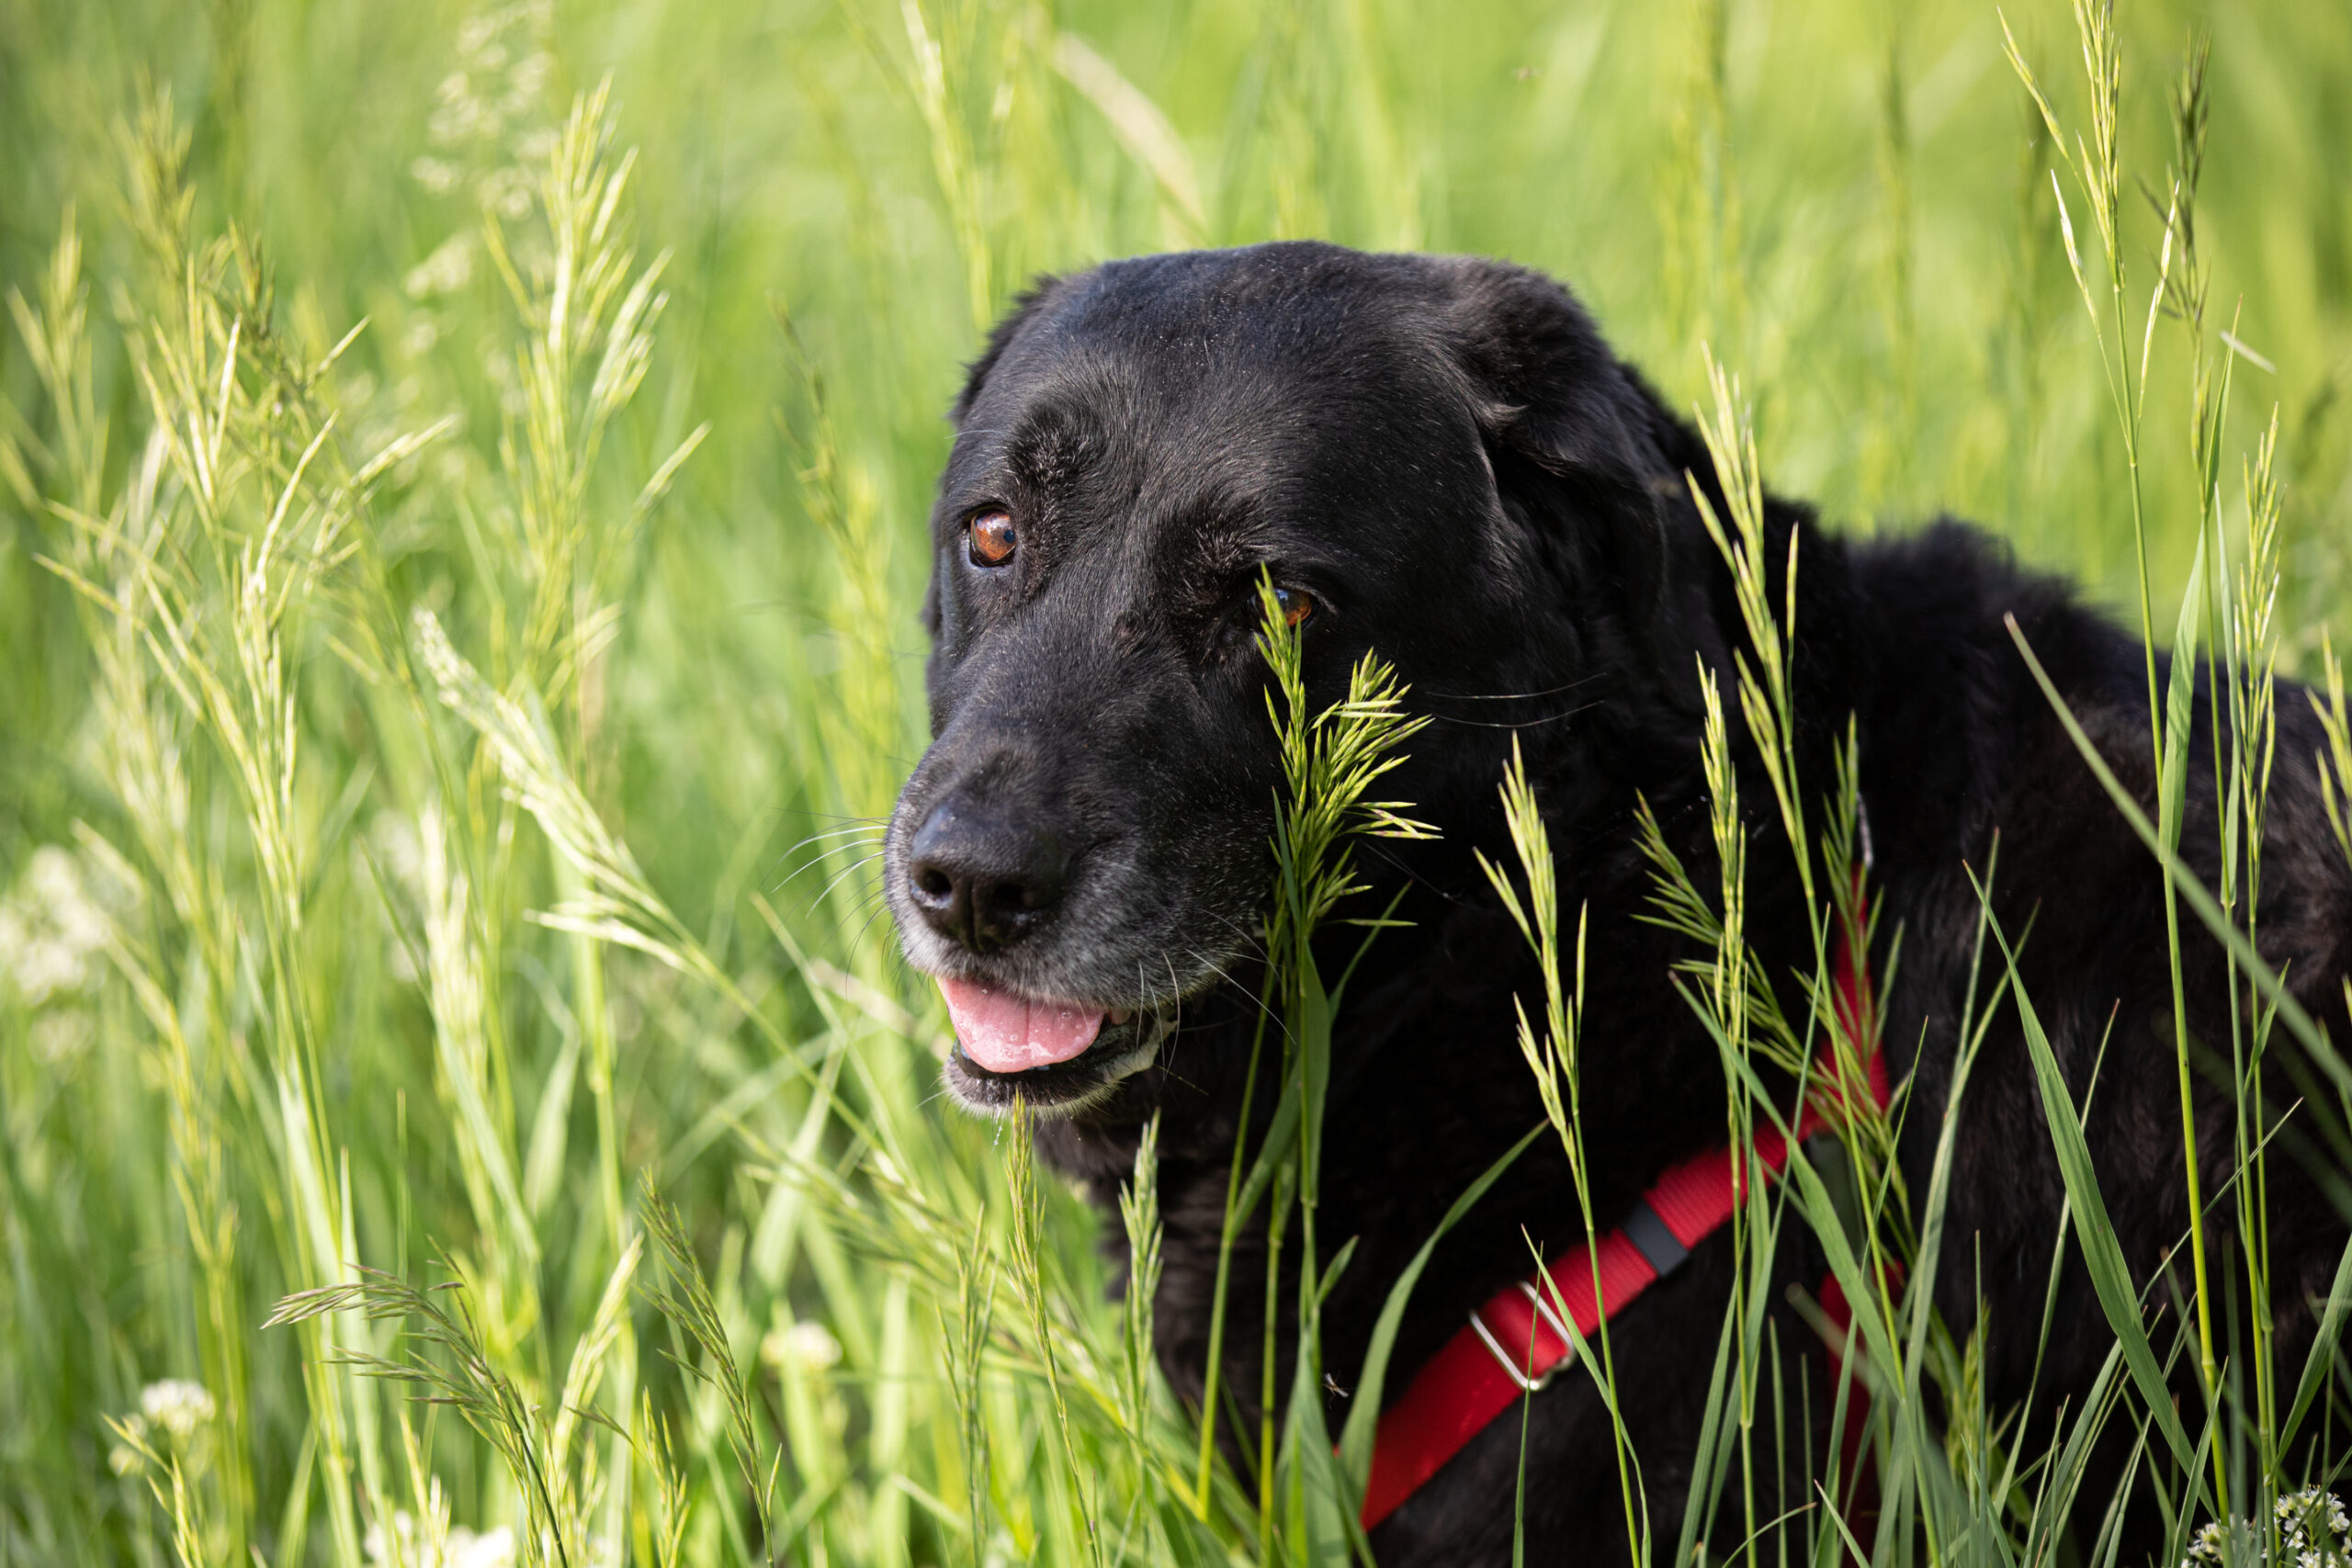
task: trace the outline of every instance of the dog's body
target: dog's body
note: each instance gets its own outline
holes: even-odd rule
[[[1471,856],[1508,854],[1496,789],[1516,735],[1557,849],[1564,909],[1590,908],[1582,1122],[1604,1228],[1670,1163],[1722,1141],[1724,1086],[1714,1048],[1668,976],[1690,943],[1652,924],[1634,809],[1645,799],[1702,886],[1713,874],[1699,747],[1699,662],[1725,682],[1742,637],[1728,576],[1690,500],[1685,473],[1714,491],[1709,457],[1555,285],[1501,265],[1295,245],[1121,262],[1042,288],[998,333],[972,374],[935,521],[933,748],[909,784],[890,837],[890,891],[912,961],[944,978],[967,1047],[949,1063],[949,1086],[970,1103],[1061,1106],[1038,1134],[1046,1155],[1107,1201],[1131,1170],[1139,1126],[1159,1111],[1166,1265],[1156,1306],[1161,1360],[1182,1396],[1201,1393],[1223,1202],[1249,1057],[1250,961],[1277,773],[1251,631],[1261,568],[1305,618],[1309,695],[1328,703],[1366,647],[1393,660],[1432,724],[1392,788],[1444,837],[1363,853],[1372,908],[1412,884],[1352,987],[1335,1035],[1319,1234],[1358,1247],[1326,1310],[1325,1366],[1347,1382],[1390,1283],[1459,1192],[1543,1113],[1514,1040],[1512,1000],[1541,982]],[[2136,644],[1956,524],[1900,543],[1851,547],[1771,502],[1767,556],[1798,536],[1795,669],[1804,787],[1815,802],[1831,789],[1833,742],[1855,723],[1883,962],[1901,931],[1883,1032],[1897,1077],[1911,1075],[1904,1165],[1917,1193],[1940,1126],[1980,927],[1970,872],[1996,874],[1993,904],[2078,1104],[2098,1078],[2086,1131],[2126,1258],[2146,1280],[2188,1230],[2160,873],[2075,750],[2007,632],[2011,615],[2120,777],[2153,800],[2143,654]],[[1994,1409],[2080,1395],[2112,1340],[2078,1259],[2063,1269],[2037,1382],[2033,1364],[2064,1196],[2014,1007],[1997,1010],[1962,1105],[1939,1301],[1956,1333],[1985,1321],[1984,1387]],[[2352,874],[2327,832],[2312,759],[2320,737],[2302,694],[2283,685],[2257,925],[2260,948],[2313,1011],[2336,1009],[2352,953]],[[1722,1235],[1610,1325],[1654,1521],[1672,1539],[1732,1267]],[[1564,1160],[1546,1139],[1451,1235],[1415,1295],[1393,1359],[1392,1393],[1489,1293],[1529,1272],[1526,1234],[1555,1255],[1584,1233]],[[1610,1430],[1589,1381],[1568,1375],[1531,1402],[1526,1460],[1530,1560],[1623,1552]],[[1374,1535],[1383,1562],[1508,1562],[1520,1424],[1485,1431]],[[2301,1163],[2272,1160],[2269,1247],[2281,1365],[2297,1370],[2346,1229]],[[1791,856],[1760,773],[1750,772],[1747,930],[1788,998],[1812,955]],[[2226,1056],[2232,1026],[2221,953],[2184,911],[2191,1031]],[[1229,1292],[1230,1390],[1250,1401],[1264,1289],[1253,1225]],[[2217,875],[2211,737],[2192,742],[2186,856]],[[2231,1160],[2228,1100],[2207,1083],[2198,1094],[2204,1190],[2219,1191]]]

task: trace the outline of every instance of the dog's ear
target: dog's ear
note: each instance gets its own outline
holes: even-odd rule
[[[1654,636],[1678,550],[1697,531],[1685,471],[1712,485],[1712,468],[1697,434],[1673,416],[1639,375],[1612,354],[1584,310],[1564,287],[1532,271],[1482,259],[1455,262],[1449,330],[1503,503],[1534,532],[1540,547],[1569,574],[1578,593],[1599,591],[1630,615],[1637,636]]]
[[[959,425],[1020,330],[1033,319],[1063,281],[1057,275],[1041,274],[1034,280],[1030,288],[1017,296],[1011,310],[994,325],[980,355],[967,366],[965,382],[950,410],[950,419]]]

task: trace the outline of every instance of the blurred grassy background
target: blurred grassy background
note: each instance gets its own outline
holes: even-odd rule
[[[656,548],[656,572],[711,566],[740,589],[720,616],[672,620],[681,595],[650,590],[624,637],[711,637],[701,677],[774,689],[809,552],[773,412],[797,396],[771,301],[788,301],[882,512],[910,539],[948,434],[940,416],[986,314],[1034,273],[1170,245],[1314,233],[1351,244],[1486,252],[1548,269],[1580,292],[1617,344],[1684,407],[1700,392],[1699,344],[1709,341],[1755,395],[1771,478],[1848,527],[1899,526],[1943,510],[1984,521],[2120,606],[2131,580],[2128,510],[2116,493],[2113,424],[2060,246],[2042,135],[2001,54],[1991,6],[1677,4],[1542,8],[1216,5],[1012,13],[964,6],[933,18],[970,167],[947,200],[901,17],[887,6],[576,6],[550,18],[546,76],[511,125],[452,125],[467,7],[6,3],[0,101],[13,154],[0,169],[0,270],[32,277],[71,200],[106,248],[120,163],[115,127],[142,77],[171,85],[194,130],[200,199],[252,226],[292,302],[336,327],[371,321],[351,361],[378,384],[385,419],[458,409],[477,451],[495,441],[496,389],[465,344],[469,313],[498,304],[487,265],[416,270],[472,228],[479,185],[582,88],[611,73],[648,243],[676,253],[654,394],[632,432],[645,446],[701,418],[715,425]],[[2218,279],[2213,307],[2278,368],[2240,379],[2238,435],[2279,404],[2301,584],[2332,582],[2347,522],[2352,376],[2351,17],[2329,6],[2127,6],[2127,150],[2153,187],[2168,156],[2161,93],[2194,27],[2213,32],[2216,86],[2204,225]],[[1166,112],[1199,190],[1200,221],[1186,218],[1053,62],[1056,28],[1080,36]],[[70,656],[30,654],[59,623],[23,598],[56,590],[11,571],[11,661],[53,681],[7,694],[12,797],[41,793],[78,685]],[[629,728],[634,767],[669,773],[664,792],[727,788],[664,728],[687,716],[663,695]],[[2060,98],[2076,89],[2071,18],[2045,6],[2011,21]],[[2185,462],[2153,468],[2161,588],[2185,571]],[[2174,344],[2160,339],[2154,418],[2185,404]],[[100,355],[101,401],[127,411],[133,389],[118,356]],[[2161,225],[2143,208],[2130,231],[2148,275]],[[740,823],[775,790],[745,781],[722,814]],[[959,223],[986,242],[982,279],[959,254]],[[478,73],[465,94],[510,93],[502,72]],[[910,606],[922,561],[909,554],[897,585]],[[28,378],[14,353],[0,362],[20,402]],[[910,619],[874,633],[911,654]],[[628,668],[677,670],[684,646]]]
[[[196,232],[242,225],[275,282],[276,326],[310,358],[368,321],[319,394],[355,455],[454,415],[364,515],[390,625],[427,607],[502,684],[518,569],[495,542],[518,503],[521,325],[481,224],[534,233],[536,181],[575,95],[609,77],[640,263],[669,252],[649,373],[583,481],[586,511],[616,520],[658,464],[707,422],[667,502],[619,557],[612,640],[582,662],[558,723],[566,767],[736,993],[526,922],[568,890],[567,874],[474,768],[471,807],[431,765],[432,733],[338,656],[332,614],[288,633],[302,757],[295,815],[310,867],[298,1007],[317,1043],[316,1099],[348,1193],[326,1200],[362,1262],[422,1274],[435,1246],[522,1292],[490,1298],[494,1342],[526,1382],[556,1383],[634,1224],[633,1174],[657,1176],[716,1269],[720,1307],[771,1406],[809,1557],[964,1562],[958,1407],[929,1296],[773,1177],[785,1145],[863,1153],[780,1062],[827,1061],[944,1213],[1004,1212],[993,1138],[931,1100],[926,991],[906,982],[853,854],[810,870],[808,837],[879,815],[919,748],[922,514],[950,434],[942,414],[988,321],[1033,274],[1145,250],[1292,236],[1509,256],[1559,276],[1678,405],[1700,395],[1702,343],[1746,379],[1770,480],[1857,531],[1970,515],[2120,608],[2133,594],[2130,510],[2109,398],[2061,243],[2048,147],[1984,3],[1241,4],[781,3],[371,6],[309,0],[0,0],[0,276],[33,306],[69,209],[86,244],[93,405],[110,434],[77,497],[25,337],[0,331],[0,394],[23,466],[0,502],[0,1562],[163,1560],[165,1527],[104,1425],[162,1379],[217,1377],[230,1350],[203,1322],[167,1075],[107,943],[133,925],[186,1016],[218,1026],[193,1104],[219,1129],[243,1325],[310,1278],[287,1236],[279,1111],[238,1083],[247,1039],[268,1035],[259,956],[200,959],[187,915],[110,883],[103,842],[144,874],[134,808],[97,759],[108,741],[95,646],[57,574],[61,501],[99,514],[123,503],[153,421],[125,338],[157,299],[126,194],[126,123],[164,92],[187,132]],[[2162,94],[2195,28],[2212,34],[2214,108],[2199,220],[2218,317],[2268,365],[2238,364],[2231,453],[2278,407],[2286,502],[2288,661],[2308,668],[2352,562],[2352,9],[2282,3],[2127,7],[2125,165],[2160,190],[2170,150]],[[476,919],[498,1050],[492,1142],[529,1168],[516,1258],[496,1264],[446,1055],[397,911],[427,901],[418,825],[431,807],[517,863]],[[297,1341],[279,1330],[243,1347],[240,1454],[205,1457],[235,1536],[284,1562],[335,1560],[326,1492],[375,1480],[330,1478]],[[998,1363],[988,1402],[1005,1555],[1079,1553],[1028,1367]],[[2159,603],[2174,599],[2194,540],[2184,350],[2155,341],[2148,480]],[[233,789],[191,728],[188,843],[212,865],[222,908],[262,907]],[[468,1527],[520,1517],[496,1466],[447,1420],[425,1447]],[[1105,1322],[1089,1217],[1056,1194],[1047,1211],[1060,1312]],[[680,1411],[692,1484],[721,1499],[719,1417],[648,1354],[641,1382]],[[2081,94],[2071,16],[2031,2],[2008,20],[2065,112]],[[2143,203],[2126,214],[2135,288],[2152,287],[2160,217]],[[741,1496],[697,1513],[696,1560],[726,1561]],[[644,1481],[605,1536],[643,1538]]]

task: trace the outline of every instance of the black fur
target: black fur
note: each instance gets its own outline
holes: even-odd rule
[[[1508,854],[1496,791],[1512,737],[1521,740],[1559,854],[1563,908],[1592,911],[1582,1100],[1604,1227],[1668,1163],[1721,1140],[1724,1085],[1713,1050],[1667,979],[1685,944],[1640,919],[1650,890],[1632,814],[1645,797],[1703,886],[1710,880],[1696,660],[1729,680],[1739,625],[1726,573],[1689,499],[1685,473],[1713,489],[1708,455],[1555,283],[1503,264],[1288,244],[1125,261],[1043,285],[992,337],[967,388],[934,518],[931,749],[908,784],[890,834],[890,892],[916,965],[1143,1015],[1074,1063],[1022,1077],[1029,1099],[1066,1109],[1038,1134],[1046,1156],[1108,1203],[1130,1169],[1139,1125],[1160,1110],[1166,1267],[1157,1303],[1160,1359],[1181,1395],[1200,1394],[1221,1205],[1246,1069],[1251,956],[1277,774],[1252,631],[1260,569],[1321,606],[1306,639],[1310,695],[1328,703],[1368,647],[1394,661],[1432,725],[1393,784],[1443,840],[1367,849],[1368,908],[1412,885],[1339,1021],[1319,1233],[1358,1249],[1329,1303],[1326,1364],[1346,1381],[1389,1283],[1453,1197],[1542,1111],[1512,1037],[1512,999],[1538,979],[1470,857]],[[2187,1227],[2159,874],[2064,735],[2003,626],[2012,615],[2120,777],[2151,799],[2142,648],[1975,530],[1947,522],[1897,543],[1849,544],[1777,499],[1768,506],[1773,560],[1799,535],[1796,674],[1808,793],[1828,791],[1831,743],[1855,719],[1884,944],[1902,932],[1885,1039],[1913,1087],[1904,1156],[1918,1192],[1944,1101],[1978,915],[1964,867],[1987,868],[1998,835],[1997,914],[2026,943],[2022,970],[2078,1100],[2105,1046],[2088,1134],[2126,1256],[2145,1280]],[[1996,1408],[2025,1401],[2063,1192],[2014,1010],[1999,1013],[1963,1104],[1940,1307],[1960,1333],[1987,1311],[1986,1386]],[[2335,1009],[2352,953],[2352,875],[2324,829],[2305,695],[2284,685],[2260,915],[2261,945],[2314,1011]],[[1654,1517],[1673,1537],[1730,1264],[1718,1240],[1611,1325]],[[1448,1240],[1416,1296],[1394,1359],[1393,1392],[1483,1297],[1529,1269],[1521,1226],[1555,1253],[1583,1233],[1565,1164],[1545,1139]],[[949,798],[982,814],[1010,856],[1051,847],[1058,896],[1016,942],[976,953],[923,926],[906,890],[908,840]],[[1532,1561],[1623,1553],[1609,1435],[1588,1382],[1565,1376],[1532,1403],[1527,1518]],[[1384,1562],[1507,1562],[1518,1422],[1486,1432],[1375,1535]],[[2296,1370],[2346,1227],[2308,1169],[2273,1162],[2270,1239],[2281,1365]],[[1784,996],[1810,953],[1788,852],[1760,777],[1750,779],[1749,928]],[[2080,1394],[2111,1339],[2078,1261],[2064,1271],[2038,1401]],[[1231,1294],[1232,1389],[1249,1403],[1262,1293],[1253,1229]],[[2188,917],[2191,1024],[2206,1042],[2230,1038],[2220,953]],[[964,523],[986,506],[1012,511],[1021,553],[994,573],[966,561]],[[2214,871],[2210,741],[2193,744],[2188,854]],[[2208,1085],[2198,1101],[2207,1191],[2227,1169],[2227,1102]],[[1121,1077],[1113,1059],[1182,1000],[1181,1023],[1149,1066]],[[948,1084],[972,1104],[999,1105],[1014,1088],[956,1055]]]

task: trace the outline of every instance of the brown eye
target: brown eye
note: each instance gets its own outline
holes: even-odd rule
[[[990,511],[975,515],[967,523],[967,553],[974,565],[988,568],[1001,567],[1012,558],[1017,543],[1014,526],[1009,513],[1002,511]]]
[[[1317,605],[1311,596],[1300,590],[1277,587],[1274,591],[1275,599],[1283,614],[1285,624],[1295,627],[1302,625],[1310,620],[1317,612]]]

